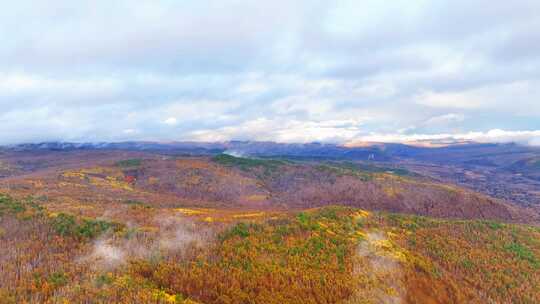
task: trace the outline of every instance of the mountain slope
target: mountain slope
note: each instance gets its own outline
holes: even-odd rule
[[[533,303],[540,301],[540,231],[537,227],[476,220],[458,221],[385,213],[371,213],[362,209],[333,206],[296,212],[266,213],[231,213],[224,215],[219,210],[201,209],[157,209],[134,206],[130,209],[131,215],[124,223],[118,222],[114,215],[106,221],[54,213],[31,202],[15,200],[0,196],[0,240],[5,244],[0,261],[0,294],[2,303],[81,303],[91,299],[106,303],[313,303]]]
[[[98,156],[86,153],[88,162],[82,167],[51,166],[32,173],[0,180],[0,189],[20,197],[31,195],[40,198],[50,205],[84,205],[87,210],[98,209],[101,204],[121,204],[126,201],[140,201],[156,207],[177,207],[188,206],[280,210],[309,208],[337,204],[368,209],[452,218],[480,218],[522,222],[538,222],[538,214],[468,190],[434,181],[396,167],[367,166],[360,163],[340,162],[295,162],[283,160],[237,158],[229,155],[219,155],[215,157],[172,157],[164,158],[150,154],[143,158],[121,159],[125,154],[113,152]]]

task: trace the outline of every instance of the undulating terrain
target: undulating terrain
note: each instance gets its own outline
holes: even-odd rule
[[[524,197],[537,195],[540,189],[527,182],[538,180],[537,150],[508,145],[486,146],[472,145],[431,149],[396,145],[355,148],[337,146],[231,142],[220,144],[163,144],[141,143],[88,145],[59,144],[25,145],[3,148],[0,157],[0,303],[540,303],[540,209],[535,199],[523,204]],[[463,179],[454,179],[460,169],[470,176],[487,170],[483,179],[502,180],[511,174],[526,180],[521,184],[523,197],[513,200],[497,195]]]

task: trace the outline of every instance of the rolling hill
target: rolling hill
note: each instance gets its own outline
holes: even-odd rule
[[[439,182],[400,168],[365,164],[346,161],[295,161],[280,159],[265,159],[239,158],[225,154],[197,157],[165,157],[154,154],[127,154],[123,152],[86,152],[68,152],[56,161],[41,155],[36,161],[12,161],[13,175],[0,181],[0,188],[17,197],[34,196],[52,206],[69,202],[86,205],[88,210],[104,204],[121,204],[125,201],[141,201],[153,206],[170,207],[219,207],[243,209],[288,210],[309,208],[337,204],[367,209],[451,218],[480,218],[522,222],[533,222],[537,220],[538,213],[466,189]],[[75,161],[83,157],[85,161],[80,168]],[[38,161],[41,166],[28,166]]]

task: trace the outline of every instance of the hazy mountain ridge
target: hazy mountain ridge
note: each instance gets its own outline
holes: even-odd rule
[[[217,154],[228,150],[248,156],[294,156],[340,158],[383,160],[388,160],[392,158],[424,158],[425,160],[447,162],[461,162],[480,157],[494,157],[508,155],[540,155],[540,148],[514,144],[471,143],[452,145],[440,147],[425,147],[395,143],[376,143],[359,147],[325,143],[286,143],[247,141],[208,142],[155,142],[133,141],[131,142],[99,142],[95,143],[53,142],[31,143],[3,146],[4,151],[22,151],[45,150],[58,151],[81,150],[121,150],[167,152],[178,152],[189,151],[206,152],[210,154]],[[448,159],[449,154],[454,157]]]
[[[1,150],[8,154],[18,152],[30,153],[42,151],[103,151],[150,152],[168,156],[183,155],[205,155],[210,156],[225,153],[238,156],[250,157],[294,159],[306,161],[313,160],[345,160],[371,162],[397,165],[444,182],[454,183],[499,198],[523,205],[540,205],[540,168],[535,161],[540,159],[540,148],[515,144],[465,143],[440,147],[424,147],[390,143],[373,143],[360,147],[350,147],[333,144],[311,143],[304,144],[244,141],[231,141],[227,142],[170,142],[166,143],[152,142],[88,143],[52,142],[6,146]]]

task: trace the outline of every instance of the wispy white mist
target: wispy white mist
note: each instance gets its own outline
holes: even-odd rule
[[[131,226],[128,230],[127,235],[105,235],[95,241],[89,253],[79,259],[81,262],[88,263],[93,267],[99,269],[106,269],[110,270],[125,265],[129,260],[138,259],[147,259],[158,258],[171,254],[177,256],[181,256],[187,249],[204,246],[209,240],[213,238],[213,233],[210,229],[202,228],[194,223],[190,219],[178,217],[156,217],[154,220],[157,226],[153,232],[143,232],[138,229],[142,227]]]

